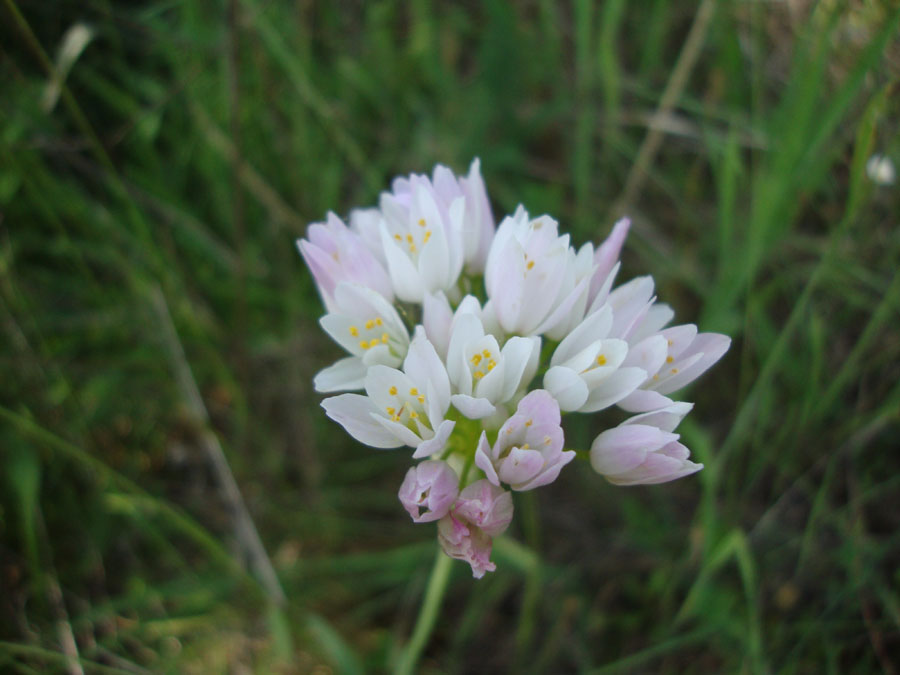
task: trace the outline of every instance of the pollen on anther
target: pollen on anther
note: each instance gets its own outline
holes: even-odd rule
[[[484,373],[482,371],[478,370],[473,373],[473,377],[477,380],[479,380],[484,377]]]
[[[370,346],[368,342],[364,340],[359,343],[360,348],[364,350],[368,350]]]
[[[386,412],[391,416],[395,415],[396,411],[397,410],[393,407],[390,406],[386,407]]]
[[[359,333],[358,327],[354,326],[350,326],[349,329],[350,336],[357,337]]]
[[[414,240],[412,235],[410,234],[406,234],[406,241],[411,244],[412,244]]]
[[[424,403],[425,401],[425,397],[424,395],[420,395],[416,397],[418,398],[416,399],[420,402],[418,403]]]
[[[409,246],[409,250],[411,253],[415,253],[417,249],[415,244],[414,243],[410,243]]]
[[[483,354],[484,358],[489,358],[491,357],[491,353],[489,350],[485,349],[482,352],[482,356]]]
[[[365,326],[366,330],[370,330],[374,327],[375,323],[373,319],[370,319],[366,321]]]
[[[535,263],[534,259],[527,262],[526,268],[529,270],[530,270],[534,267]]]
[[[672,374],[677,374],[679,372],[677,368],[672,368],[671,371]]]
[[[519,445],[520,449],[530,449],[530,447],[528,443],[526,442],[520,446]]]
[[[414,387],[409,390],[409,394],[412,396],[418,396],[418,389]]]
[[[528,427],[532,426],[534,420],[530,419],[525,422],[525,426]]]
[[[430,230],[429,230],[425,232],[423,239],[423,243],[427,243],[429,240],[432,234]]]
[[[488,362],[487,369],[490,373],[493,369],[497,365],[495,360],[492,359]]]
[[[381,341],[386,344],[388,341],[389,337],[387,333],[383,333],[381,337]]]
[[[544,444],[546,445],[550,445],[552,441],[551,437],[549,436],[545,436],[544,439]]]
[[[671,356],[667,356],[666,361],[668,363],[672,363],[674,360],[675,359]]]
[[[395,234],[394,237],[397,241],[402,241],[403,237],[399,234]]]
[[[606,364],[607,362],[607,358],[602,354],[597,357],[596,361],[598,365],[602,366]]]
[[[668,346],[670,346],[670,347],[674,345],[674,342],[671,340],[667,340]]]
[[[426,226],[426,222],[424,218],[420,218],[418,221],[418,225],[422,227]]]
[[[381,326],[383,325],[383,321],[381,317],[376,317],[375,319],[375,323],[377,326]]]
[[[415,419],[416,419],[420,416],[418,414],[415,410],[411,410],[409,414],[410,418]]]
[[[482,360],[481,354],[477,354],[477,353],[472,356],[471,360],[473,364],[473,365],[478,366]]]
[[[391,386],[388,391],[389,395],[393,396],[397,395],[398,391],[396,386]]]

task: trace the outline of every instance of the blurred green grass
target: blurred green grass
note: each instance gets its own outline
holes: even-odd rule
[[[432,534],[410,524],[394,496],[409,456],[362,449],[326,420],[310,385],[313,373],[339,355],[317,327],[320,302],[292,242],[311,220],[373,202],[392,176],[445,163],[459,170],[479,155],[497,216],[525,206],[554,215],[578,242],[603,237],[623,207],[636,221],[624,255],[624,278],[650,272],[679,319],[731,334],[736,342],[725,360],[686,395],[698,404],[682,435],[707,468],[695,478],[652,488],[616,489],[589,472],[569,471],[548,490],[520,495],[513,537],[496,548],[498,572],[475,584],[459,564],[421,672],[892,672],[900,652],[900,457],[900,298],[897,188],[873,185],[863,167],[873,152],[899,158],[900,13],[888,2],[605,2],[359,3],[285,2],[3,2],[0,8],[0,421],[0,671],[65,670],[73,640],[86,672],[178,671],[391,672],[408,637],[434,554]],[[202,442],[210,428],[220,440],[288,599],[280,608],[250,572]],[[81,21],[94,31],[51,109],[41,102],[65,31]],[[161,294],[210,417],[193,415],[157,302]],[[567,435],[580,448],[615,417],[573,420]],[[653,130],[660,130],[658,150],[642,165]]]

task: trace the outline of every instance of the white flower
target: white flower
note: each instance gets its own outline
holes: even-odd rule
[[[501,349],[495,336],[486,332],[481,319],[475,310],[479,309],[475,298],[468,296],[472,300],[463,304],[452,321],[452,330],[447,353],[447,370],[451,381],[457,393],[451,396],[451,401],[458,410],[471,419],[480,419],[494,415],[497,405],[511,400],[521,387],[527,385],[537,368],[540,351],[540,338],[535,336],[528,338],[515,336],[508,339]]]
[[[334,294],[335,310],[320,319],[320,324],[335,341],[353,355],[318,373],[314,381],[315,389],[320,392],[342,391],[362,388],[368,367],[377,364],[395,367],[399,366],[407,352],[409,341],[407,330],[394,307],[381,295],[375,291],[352,283],[342,282],[337,285]]]
[[[607,337],[614,322],[614,312],[607,305],[590,315],[557,346],[543,381],[544,387],[556,398],[562,411],[595,412],[615,404],[633,392],[647,377],[646,371],[637,367],[622,367],[628,353],[628,344],[624,340]]]
[[[321,404],[328,416],[343,426],[348,433],[358,441],[377,448],[394,448],[405,444],[416,449],[413,458],[426,457],[442,450],[455,425],[453,421],[443,419],[450,405],[450,384],[443,364],[422,329],[418,327],[403,366],[403,371],[381,365],[370,366],[365,377],[365,388],[367,395],[345,394],[325,399]]]
[[[882,186],[892,185],[895,181],[896,173],[894,165],[890,158],[879,154],[875,154],[870,157],[866,164],[866,168],[867,174],[871,181]]]
[[[394,297],[390,279],[382,264],[356,233],[347,228],[343,221],[333,213],[329,212],[325,223],[315,223],[309,226],[306,239],[297,240],[298,249],[312,272],[327,311],[335,311],[334,291],[341,281],[353,282],[377,291],[389,302],[393,302]]]
[[[507,334],[536,335],[547,331],[568,316],[576,302],[582,289],[580,285],[574,287],[563,298],[559,297],[567,275],[567,267],[571,261],[568,235],[558,236],[558,223],[547,215],[532,219],[521,205],[513,216],[505,218],[498,228],[488,256],[485,273],[485,287],[490,300],[485,309],[494,313],[502,330]],[[580,284],[586,284],[589,280],[585,277]]]
[[[593,442],[590,453],[591,464],[595,471],[605,476],[609,482],[618,485],[656,484],[670,481],[700,471],[704,465],[689,461],[689,450],[678,441],[679,435],[649,425],[637,424],[619,426],[601,433]]]
[[[430,180],[426,176],[413,175],[408,178],[395,179],[392,193],[383,193],[380,200],[381,219],[379,225],[381,243],[396,295],[406,302],[421,302],[425,293],[450,290],[455,287],[462,269],[464,257],[462,234],[466,212],[465,197],[458,196],[445,208],[439,204],[439,198]]]

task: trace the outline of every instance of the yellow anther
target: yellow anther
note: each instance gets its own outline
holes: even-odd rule
[[[526,268],[529,270],[530,270],[534,267],[535,263],[534,259],[527,262]]]
[[[387,344],[388,342],[388,337],[389,337],[387,333],[383,333],[381,337],[381,342]]]
[[[471,360],[474,365],[477,366],[479,365],[483,357],[479,353],[478,355],[477,353],[472,356]]]
[[[395,234],[394,237],[397,241],[402,241],[402,238],[400,234]]]
[[[417,249],[414,243],[410,243],[409,246],[409,250],[411,253],[415,253]]]
[[[430,230],[427,230],[424,235],[423,242],[423,243],[427,243],[429,240],[432,234]]]
[[[396,414],[396,409],[393,407],[390,406],[386,407],[386,412],[390,415],[392,416]]]
[[[420,218],[418,221],[418,225],[422,227],[426,226],[426,222],[424,218]]]
[[[416,419],[420,416],[418,414],[415,410],[411,410],[409,414],[410,418],[412,419]]]
[[[666,363],[672,363],[674,360],[675,359],[671,356],[667,356],[666,361]]]
[[[360,341],[359,345],[361,349],[366,350],[370,347],[369,343],[366,341]]]
[[[398,414],[396,415],[395,415],[390,419],[395,422],[399,422],[400,420],[400,415]]]
[[[383,321],[381,317],[376,317],[375,319],[375,323],[377,326],[381,326],[383,325]]]
[[[528,427],[532,426],[534,420],[530,419],[525,422],[525,426]]]
[[[677,368],[672,368],[671,371],[672,374],[677,374],[679,372]]]
[[[424,403],[425,401],[425,396],[423,395],[419,395],[417,398],[417,399],[420,403]]]
[[[670,346],[670,347],[674,345],[674,342],[671,340],[667,340],[668,346]]]
[[[485,349],[482,352],[482,356],[483,354],[484,358],[489,358],[491,357],[491,353],[489,350]]]
[[[354,326],[350,326],[349,329],[350,336],[357,337],[359,333],[358,327]]]
[[[478,370],[473,373],[473,377],[477,380],[479,380],[484,377],[484,373],[482,371]]]
[[[375,324],[374,320],[371,319],[366,321],[365,325],[365,329],[367,330],[371,330],[374,326]]]
[[[545,436],[544,439],[544,444],[546,445],[550,445],[552,441],[551,437],[549,436]]]
[[[418,389],[414,387],[409,390],[409,394],[412,396],[418,396],[419,394]]]
[[[492,359],[488,362],[487,369],[489,372],[497,365],[495,360]]]
[[[606,364],[607,362],[607,358],[602,354],[597,357],[596,361],[598,365],[602,366]]]
[[[408,243],[412,244],[414,240],[412,235],[410,234],[406,234],[405,238]]]
[[[397,395],[398,391],[396,386],[391,386],[388,391],[389,395],[393,396]]]
[[[654,374],[652,379],[655,380],[659,380],[659,376],[658,374]]]
[[[520,446],[520,449],[530,449],[530,447],[528,443],[526,442]]]

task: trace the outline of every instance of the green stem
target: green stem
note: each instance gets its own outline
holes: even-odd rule
[[[411,675],[415,670],[416,665],[433,631],[448,584],[452,562],[451,558],[438,549],[425,594],[413,632],[412,636],[402,656],[396,671],[397,675]]]

